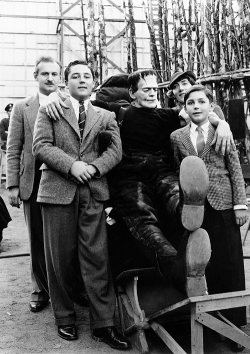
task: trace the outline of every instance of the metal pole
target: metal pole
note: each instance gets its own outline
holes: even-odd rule
[[[61,23],[61,27],[60,32],[61,36],[60,47],[60,60],[62,68],[61,79],[62,77],[62,81],[64,84],[64,21],[62,18],[60,22]],[[60,0],[59,6],[60,10],[60,15],[63,16],[62,0]]]

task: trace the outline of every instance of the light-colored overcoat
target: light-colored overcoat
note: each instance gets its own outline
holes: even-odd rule
[[[74,197],[77,187],[77,183],[70,178],[70,170],[74,161],[81,160],[96,167],[98,171],[97,176],[93,178],[88,182],[92,195],[96,200],[103,201],[109,199],[109,192],[105,174],[121,161],[122,155],[122,150],[119,130],[115,118],[115,114],[94,106],[89,102],[83,135],[82,144],[80,141],[80,135],[77,117],[69,97],[65,102],[68,108],[63,108],[65,116],[56,121],[50,119],[46,114],[45,106],[40,108],[36,122],[34,132],[34,136],[33,151],[36,157],[44,163],[41,168],[42,170],[42,175],[38,195],[38,201],[43,203],[58,204],[70,204]],[[98,135],[102,130],[106,130],[112,134],[112,144],[101,155],[99,154]]]
[[[212,207],[217,210],[224,210],[232,208],[235,205],[246,205],[246,199],[244,181],[240,164],[237,151],[232,150],[224,156],[215,152],[214,147],[210,147],[213,140],[215,131],[210,123],[209,128],[208,137],[203,151],[201,157],[207,168],[209,176],[209,188],[207,198]],[[171,134],[171,142],[174,153],[175,167],[178,171],[181,162],[184,158],[190,155],[198,155],[192,143],[190,136],[190,123],[186,126],[177,130]]]
[[[20,100],[14,105],[10,120],[9,130],[7,144],[7,177],[6,188],[18,186],[20,190],[20,197],[23,201],[29,199],[33,189],[35,172],[35,159],[32,153],[33,134],[35,122],[39,108],[39,99],[37,95]]]

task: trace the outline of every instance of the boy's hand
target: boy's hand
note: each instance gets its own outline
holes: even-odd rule
[[[54,92],[50,94],[47,99],[46,112],[49,117],[54,120],[60,119],[60,116],[64,117],[64,114],[62,109],[61,106],[65,108],[68,108],[68,106],[64,104],[64,103],[57,94],[58,93]]]
[[[246,214],[247,216],[246,210],[240,209],[236,210],[234,210],[236,221],[237,225],[241,226],[245,224],[246,222]]]
[[[215,145],[215,152],[218,153],[221,147],[221,152],[224,156],[226,150],[229,152],[231,148],[236,149],[234,141],[233,136],[228,123],[222,120],[219,120],[217,128],[215,132],[214,138],[211,144],[212,145],[216,144]],[[211,120],[209,115],[209,119],[212,124],[213,124]]]
[[[91,165],[87,165],[87,170],[90,176],[93,177],[97,171],[98,170],[94,167],[96,166]]]
[[[91,179],[93,172],[93,168],[92,170],[91,165],[89,165],[86,163],[82,161],[75,161],[72,165],[70,171],[70,172],[80,183],[84,183],[89,180]],[[93,165],[92,167],[95,169]]]

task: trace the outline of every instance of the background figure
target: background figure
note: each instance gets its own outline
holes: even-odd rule
[[[9,201],[12,206],[20,208],[21,201],[23,201],[24,213],[29,235],[30,243],[31,267],[31,278],[33,291],[31,295],[30,309],[33,313],[40,311],[48,304],[49,296],[45,261],[43,235],[43,223],[40,205],[36,200],[41,174],[40,167],[41,163],[35,159],[32,153],[33,132],[39,106],[46,103],[47,96],[52,92],[56,91],[60,80],[60,64],[52,58],[46,56],[38,59],[35,66],[34,78],[38,83],[38,93],[31,97],[28,97],[16,103],[11,116],[9,134],[7,145],[7,182],[6,186],[9,190]]]
[[[7,227],[9,222],[12,220],[9,213],[4,201],[1,196],[0,199],[0,244],[1,242],[3,237],[2,234],[3,229]]]
[[[5,111],[7,112],[8,117],[4,118],[0,121],[0,131],[1,145],[1,149],[6,152],[6,145],[8,134],[9,125],[11,112],[12,112],[13,105],[14,104],[10,103],[5,107]]]
[[[191,86],[195,84],[196,80],[195,74],[191,71],[184,71],[178,70],[171,76],[169,86],[168,85],[169,90],[168,95],[170,99],[169,105],[170,104],[176,107],[172,108],[178,112],[179,112],[180,122],[182,126],[185,126],[190,120],[188,115],[184,109],[184,97],[186,92]],[[223,113],[220,107],[215,104],[213,108],[213,112],[221,119],[224,120],[225,118]],[[212,115],[211,110],[210,117]]]

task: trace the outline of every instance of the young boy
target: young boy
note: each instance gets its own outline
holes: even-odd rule
[[[194,85],[186,92],[184,100],[186,110],[192,121],[186,126],[176,131],[171,134],[171,142],[174,152],[174,158],[176,170],[178,170],[183,159],[191,155],[199,156],[205,162],[209,177],[209,186],[205,208],[204,222],[202,226],[208,233],[210,238],[212,251],[211,261],[206,270],[206,276],[208,287],[208,292],[211,294],[236,291],[245,290],[245,279],[241,239],[240,228],[246,221],[246,199],[244,181],[237,152],[232,150],[230,152],[226,152],[225,156],[216,153],[211,143],[214,137],[214,129],[208,120],[208,114],[213,108],[213,99],[211,91],[201,85]],[[225,316],[237,326],[242,326],[246,324],[246,313],[245,308],[237,308],[225,311]]]
[[[39,112],[35,126],[33,150],[36,157],[43,162],[40,187],[38,193],[38,202],[42,203],[46,260],[51,300],[59,336],[64,339],[69,340],[77,339],[77,333],[75,325],[76,315],[72,298],[72,274],[75,257],[78,257],[81,273],[88,297],[90,314],[90,325],[94,339],[104,342],[116,349],[129,349],[130,343],[114,328],[115,296],[108,260],[106,226],[105,221],[104,202],[110,197],[105,174],[117,164],[122,159],[122,152],[120,136],[114,113],[92,106],[89,100],[94,84],[93,74],[85,61],[74,61],[69,64],[65,71],[65,79],[70,95],[65,101],[64,118],[55,122],[49,119],[43,106]],[[109,131],[112,136],[112,142],[104,152],[100,154],[98,142],[98,134],[104,130]]]

